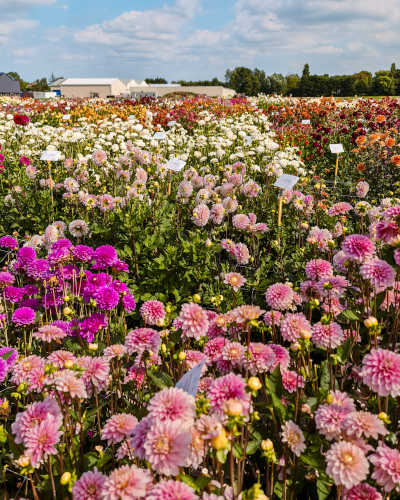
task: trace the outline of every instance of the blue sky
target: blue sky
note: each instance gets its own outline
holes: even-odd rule
[[[0,72],[16,71],[28,81],[52,75],[67,77],[111,77],[130,78],[163,77],[168,80],[224,78],[225,71],[240,66],[263,69],[266,73],[300,73],[306,61],[310,64],[311,73],[324,74],[350,74],[363,70],[374,72],[380,69],[389,69],[392,62],[400,66],[400,39],[398,32],[400,13],[400,0],[248,0],[135,0],[130,2],[119,0],[0,0]]]

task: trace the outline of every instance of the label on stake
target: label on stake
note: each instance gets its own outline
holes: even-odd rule
[[[180,388],[194,397],[196,397],[202,369],[206,361],[206,358],[202,361],[192,369],[190,370],[177,382],[176,387]]]
[[[172,158],[174,159],[169,160],[165,166],[166,169],[168,170],[172,170],[176,172],[178,172],[183,168],[186,163],[186,162],[177,158]]]
[[[310,120],[309,119],[307,120],[302,120],[302,122],[300,123],[305,124],[309,124],[310,126]]]
[[[40,160],[49,161],[58,161],[59,157],[60,157],[61,153],[60,151],[44,151],[41,156],[40,159]]]
[[[342,153],[344,152],[343,145],[341,144],[331,144],[329,145],[331,153]]]
[[[166,132],[156,132],[155,134],[154,132],[153,139],[158,140],[165,140],[166,136]]]
[[[276,181],[273,186],[283,189],[292,189],[298,181],[299,177],[294,176],[287,174],[282,174]]]

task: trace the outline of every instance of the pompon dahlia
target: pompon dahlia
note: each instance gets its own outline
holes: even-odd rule
[[[94,259],[96,263],[94,267],[96,269],[105,269],[113,265],[113,264],[117,259],[117,253],[114,247],[108,245],[104,245],[97,248],[94,253]]]
[[[15,278],[11,273],[7,272],[0,272],[0,289],[4,289],[4,288],[8,287],[14,283],[15,279]]]
[[[343,423],[351,411],[350,409],[336,404],[321,404],[315,413],[315,419],[316,427],[321,434],[325,435],[327,440],[331,440],[341,435]]]
[[[35,312],[32,308],[28,307],[21,307],[17,309],[16,309],[12,315],[12,322],[19,326],[27,325],[36,323],[35,322],[35,316],[36,318]]]
[[[9,249],[14,250],[18,249],[18,243],[16,239],[12,237],[8,236],[4,236],[0,238],[0,247]]]
[[[298,388],[303,388],[305,385],[305,380],[303,376],[298,374],[294,371],[286,370],[288,371],[282,371],[282,381],[284,389],[291,393],[295,392]]]
[[[204,203],[197,205],[193,211],[193,216],[191,219],[196,226],[201,227],[205,226],[207,223],[209,219],[210,215],[210,211],[206,204],[202,204]]]
[[[235,228],[241,230],[246,230],[249,225],[251,224],[250,220],[248,216],[244,214],[236,214],[232,219],[232,223]]]
[[[350,413],[343,423],[343,428],[347,435],[359,438],[363,435],[367,438],[371,437],[376,440],[378,439],[380,435],[384,436],[390,433],[385,427],[382,421],[378,417],[378,416],[369,412],[360,411],[362,412],[354,412]]]
[[[121,467],[112,471],[109,477],[104,481],[101,493],[101,498],[104,500],[135,500],[138,498],[145,497],[148,489],[152,481],[151,475],[147,474],[146,471],[134,465],[124,465]]]
[[[293,304],[294,293],[291,287],[285,284],[280,283],[276,283],[268,288],[266,292],[265,297],[267,303],[272,309],[276,309],[282,311],[289,308]]]
[[[307,319],[304,314],[300,313],[293,314],[287,313],[284,317],[280,325],[281,334],[283,339],[288,341],[293,342],[297,340],[301,337],[301,331],[306,330],[311,332],[311,325]]]
[[[18,250],[16,257],[18,262],[25,266],[26,265],[30,262],[36,259],[36,253],[34,249],[30,247],[22,247],[22,248]]]
[[[372,486],[367,483],[361,483],[355,486],[348,490],[343,492],[344,497],[347,500],[382,500],[382,495]]]
[[[375,245],[373,241],[367,237],[362,235],[357,234],[353,234],[346,237],[342,244],[342,249],[346,255],[349,260],[354,261],[360,264],[364,262],[367,257],[371,257],[375,251]]]
[[[95,466],[94,471],[90,471],[83,473],[81,477],[73,484],[72,491],[74,500],[101,500],[101,493],[104,484],[107,478],[108,477],[98,471]]]
[[[118,305],[119,301],[119,295],[117,291],[111,286],[101,286],[93,293],[93,297],[96,301],[98,308],[104,310],[112,310]]]
[[[184,483],[179,481],[175,481],[171,479],[166,481],[162,481],[153,486],[150,491],[146,497],[146,500],[199,500],[200,497],[196,494],[193,489]]]
[[[114,415],[106,421],[101,432],[101,440],[107,440],[108,447],[109,445],[118,443],[125,439],[131,437],[133,430],[138,423],[138,419],[134,416],[129,414],[117,414]]]
[[[305,269],[306,274],[307,278],[312,280],[317,281],[321,279],[329,278],[333,276],[333,270],[332,265],[328,261],[321,259],[313,259],[306,264]]]
[[[358,485],[358,484],[366,479],[369,471],[369,463],[363,451],[353,443],[344,441],[341,441],[333,444],[326,454],[326,459],[327,463],[326,474],[332,476],[335,484],[338,485],[343,485],[348,489]]]
[[[10,286],[5,289],[4,295],[5,299],[13,303],[19,302],[23,298],[24,294],[24,292],[23,288],[13,287],[15,286]]]
[[[337,276],[329,278],[325,278],[318,281],[317,285],[317,289],[320,297],[338,298],[337,299],[341,298],[344,294],[348,285],[347,281],[344,277],[340,276]]]
[[[345,214],[352,210],[353,208],[351,204],[344,202],[340,202],[335,204],[328,210],[328,214],[331,218],[333,216]]]
[[[333,349],[337,347],[342,344],[344,340],[344,336],[343,331],[339,324],[332,322],[328,325],[324,325],[320,322],[313,325],[312,330],[312,341],[317,347],[325,349],[331,348]]]
[[[153,422],[169,420],[174,421],[179,420],[187,427],[193,424],[196,414],[194,397],[190,395],[182,389],[174,387],[161,389],[161,391],[155,394],[148,404],[147,408],[149,412],[149,416]]]
[[[224,414],[223,407],[224,402],[230,399],[238,399],[243,405],[243,414],[248,414],[250,406],[250,395],[246,393],[245,386],[245,382],[242,376],[230,372],[229,374],[218,378],[213,382],[207,393],[211,406],[211,412],[222,418]]]
[[[8,366],[6,362],[3,358],[0,357],[0,384],[3,382],[7,375],[8,371]]]
[[[193,186],[191,182],[187,181],[183,181],[179,184],[178,189],[178,193],[180,197],[185,198],[189,198],[193,192]]]
[[[192,303],[186,303],[182,305],[181,312],[177,318],[181,323],[181,327],[186,337],[192,337],[198,340],[202,337],[205,336],[209,327],[209,321],[205,310],[203,310],[198,304]]]
[[[227,212],[228,213],[234,213],[236,210],[238,206],[238,202],[236,199],[232,199],[232,198],[228,196],[222,200],[222,204],[225,209]]]
[[[387,288],[393,285],[395,280],[395,272],[393,268],[385,261],[377,258],[373,258],[366,261],[360,268],[360,272],[364,280],[369,280],[372,285],[376,287],[383,287]]]
[[[276,359],[274,363],[270,368],[270,372],[274,371],[279,364],[280,366],[281,372],[285,371],[289,368],[290,362],[290,356],[287,350],[282,346],[278,344],[269,344],[269,347],[274,351],[276,358]]]
[[[276,361],[276,356],[274,350],[268,345],[261,343],[257,343],[251,342],[249,345],[249,351],[244,353],[244,367],[249,369],[250,373],[254,376],[258,373],[264,373],[270,370]]]
[[[297,424],[295,424],[292,420],[288,420],[282,427],[282,432],[281,434],[282,438],[282,442],[287,444],[292,452],[298,457],[300,456],[302,452],[306,449],[305,440],[303,433]]]
[[[179,468],[185,466],[185,459],[190,456],[190,446],[192,439],[191,434],[186,430],[182,428],[180,421],[163,420],[154,420],[147,434],[144,444],[145,457],[152,467],[154,471],[161,475],[170,476],[177,476],[179,473]]]
[[[207,356],[208,360],[206,363],[209,366],[221,356],[224,345],[229,341],[223,337],[217,337],[209,340],[203,349],[204,354]]]
[[[390,492],[398,486],[400,482],[400,454],[398,450],[389,448],[386,444],[383,444],[378,446],[375,453],[369,457],[370,462],[375,466],[372,476],[372,479],[376,480],[377,484],[383,487],[386,492]]]
[[[243,243],[239,243],[235,245],[233,253],[234,258],[235,258],[239,265],[244,265],[248,264],[250,258],[250,254],[247,246]]]
[[[72,255],[75,261],[86,262],[90,262],[93,260],[94,254],[94,250],[90,247],[83,245],[77,245],[72,251]]]
[[[146,351],[151,351],[157,353],[161,344],[161,340],[160,336],[158,332],[152,329],[146,328],[138,328],[128,333],[125,340],[125,346],[128,350],[128,354],[132,355],[134,353],[141,355]]]
[[[389,396],[396,397],[400,396],[400,355],[388,350],[379,348],[373,350],[363,358],[362,365],[362,371],[363,383],[372,388],[372,390],[380,396]]]
[[[166,313],[163,305],[160,301],[154,300],[149,300],[144,302],[140,309],[140,314],[147,324],[152,325],[156,325],[159,323],[163,323]]]

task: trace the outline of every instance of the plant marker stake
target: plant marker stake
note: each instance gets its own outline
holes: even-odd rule
[[[283,196],[283,189],[280,189],[279,192],[279,200],[278,219],[278,242],[280,238],[280,230],[282,215]]]
[[[169,180],[168,191],[168,195],[172,194],[171,193],[171,186],[172,174],[172,170],[169,170]]]
[[[338,166],[339,157],[339,153],[336,153],[336,166],[335,171],[334,188],[334,192],[335,192],[337,180]]]

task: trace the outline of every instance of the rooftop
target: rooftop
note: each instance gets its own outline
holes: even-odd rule
[[[70,78],[63,81],[61,85],[77,85],[75,86],[84,85],[110,85],[114,83],[114,82],[118,80],[118,78]]]

